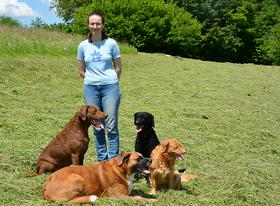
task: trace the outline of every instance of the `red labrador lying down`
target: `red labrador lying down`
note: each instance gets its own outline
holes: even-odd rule
[[[97,162],[92,164],[86,165],[70,166],[60,169],[49,176],[44,186],[43,196],[46,200],[55,201],[77,203],[84,203],[95,202],[100,197],[107,197],[112,196],[124,199],[135,200],[145,202],[154,202],[158,200],[154,199],[146,198],[139,196],[129,196],[132,189],[131,184],[135,172],[147,172],[150,164],[151,160],[143,157],[140,153],[134,152],[126,152],[109,160]]]
[[[51,142],[45,148],[40,155],[37,160],[36,166],[36,170],[37,174],[41,174],[45,172],[52,172],[64,167],[68,166],[72,164],[77,165],[82,165],[83,163],[84,155],[88,148],[89,139],[88,134],[88,129],[91,124],[97,127],[105,129],[101,122],[103,120],[107,118],[107,114],[100,111],[97,107],[93,106],[86,106],[81,107],[80,109],[71,119],[65,126],[63,130],[57,134]]]

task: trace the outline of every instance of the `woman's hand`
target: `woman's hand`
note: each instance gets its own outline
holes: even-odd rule
[[[118,80],[120,80],[121,73],[122,71],[121,58],[120,57],[115,59],[114,58],[113,62],[115,70],[117,74]]]
[[[85,70],[86,72],[85,67],[85,62],[83,61],[78,61],[78,65],[80,77],[82,77],[84,80],[85,74]]]

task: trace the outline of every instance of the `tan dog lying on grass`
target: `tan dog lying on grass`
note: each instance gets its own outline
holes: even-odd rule
[[[89,139],[88,134],[88,129],[90,125],[91,125],[105,129],[101,121],[107,118],[107,114],[104,113],[94,106],[86,106],[81,107],[79,111],[75,114],[65,126],[63,130],[57,134],[41,153],[37,160],[36,166],[36,170],[37,174],[41,174],[45,172],[52,172],[64,167],[72,164],[77,165],[83,165],[84,155],[88,148]]]
[[[151,194],[155,194],[159,189],[165,186],[169,189],[174,189],[181,190],[182,186],[181,182],[190,180],[191,179],[195,179],[199,177],[191,174],[181,174],[174,168],[176,160],[183,160],[183,155],[187,152],[183,147],[177,140],[173,139],[168,139],[164,141],[153,150],[151,154],[152,163],[149,168],[150,172],[151,172],[150,177]]]
[[[43,194],[44,198],[50,201],[58,201],[76,203],[87,203],[96,201],[97,198],[102,197],[108,197],[113,196],[125,199],[135,200],[145,202],[154,202],[158,200],[154,199],[150,199],[137,196],[129,196],[132,190],[131,185],[133,177],[136,172],[141,172],[148,170],[151,160],[143,157],[140,153],[134,152],[127,152],[109,160],[94,163],[89,165],[79,166],[69,166],[61,169],[53,173],[47,180],[45,184]]]

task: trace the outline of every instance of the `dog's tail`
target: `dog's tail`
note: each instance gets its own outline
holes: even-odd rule
[[[68,202],[75,203],[89,203],[94,202],[99,198],[95,195],[91,195],[87,196],[83,196],[75,198]]]

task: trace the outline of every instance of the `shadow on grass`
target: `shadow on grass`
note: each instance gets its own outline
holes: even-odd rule
[[[181,187],[183,188],[179,191],[184,192],[187,194],[192,195],[196,195],[193,191],[185,187]]]
[[[147,198],[153,199],[157,197],[154,195],[149,194],[144,192],[140,190],[134,190],[136,189],[132,190],[131,196],[132,195],[133,196],[137,196],[137,195],[142,197]]]

